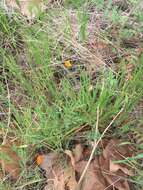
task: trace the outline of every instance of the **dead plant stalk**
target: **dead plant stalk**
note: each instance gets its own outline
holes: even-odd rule
[[[123,111],[124,107],[121,108],[121,109],[115,116],[103,132],[100,137],[98,141],[96,139],[94,142],[93,148],[89,159],[84,169],[78,182],[77,189],[75,190],[78,190],[78,188],[80,185],[84,177],[89,166],[91,161],[92,161],[94,154],[95,151],[100,141],[101,141],[105,134],[117,118]],[[98,129],[99,119],[99,106],[97,109],[97,115],[96,126],[96,130]]]

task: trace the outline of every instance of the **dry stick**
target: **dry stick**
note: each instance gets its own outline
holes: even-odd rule
[[[121,178],[118,178],[118,179],[105,188],[103,189],[105,190],[109,189],[108,188],[113,186],[114,189],[114,184],[121,180]]]
[[[117,118],[121,113],[123,111],[124,107],[121,108],[121,109],[116,115],[110,123],[103,132],[100,137],[98,141],[97,142],[95,141],[91,154],[89,159],[85,167],[79,180],[78,185],[79,186],[82,181],[89,166],[91,161],[93,158],[94,153],[100,141],[101,141],[105,134]],[[97,117],[96,126],[98,126],[99,118],[99,114],[97,109]]]
[[[30,181],[22,185],[15,188],[15,190],[23,189],[25,187],[29,185],[31,185],[35,183],[42,182],[44,182],[44,179],[35,179],[37,180]]]
[[[93,157],[95,150],[96,147],[93,147],[93,149],[91,153],[90,157],[84,169],[84,171],[83,171],[81,176],[77,185],[77,189],[75,190],[78,190],[80,186],[80,184],[86,172]],[[99,121],[99,105],[97,108],[97,113],[96,126],[96,133],[97,133]],[[97,140],[95,138],[94,144],[97,144]]]

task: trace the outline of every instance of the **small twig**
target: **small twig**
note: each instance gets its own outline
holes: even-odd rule
[[[78,188],[83,179],[88,168],[93,157],[95,151],[100,141],[101,141],[105,134],[117,118],[121,113],[123,111],[124,107],[121,108],[121,109],[112,120],[103,132],[100,137],[98,141],[97,142],[95,141],[91,154],[89,159],[83,171],[78,183]],[[98,126],[99,114],[99,110],[97,110],[97,117],[96,126]]]
[[[31,185],[35,183],[42,182],[45,180],[43,179],[35,179],[37,180],[32,180],[22,185],[15,188],[15,190],[23,189],[27,186]]]
[[[95,140],[95,144],[93,148],[89,159],[85,167],[79,180],[78,185],[79,186],[87,170],[92,159],[93,158],[96,147],[95,145],[96,145],[98,141],[97,140],[96,138]],[[98,129],[99,119],[99,107],[97,107],[97,114],[96,127],[96,133]]]
[[[114,189],[115,182],[116,183],[122,179],[120,178],[118,178],[118,179],[105,188],[103,189],[105,190],[109,189],[108,188],[113,186]]]

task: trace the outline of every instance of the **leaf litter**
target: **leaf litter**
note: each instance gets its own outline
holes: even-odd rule
[[[78,185],[78,181],[87,163],[87,159],[90,154],[89,148],[84,148],[81,144],[77,144],[73,150],[66,150],[64,156],[56,153],[51,153],[43,155],[39,155],[37,158],[37,164],[41,169],[45,170],[47,179],[47,185],[45,186],[45,190],[49,189],[72,190],[77,190],[77,188],[83,190],[87,189],[88,190],[97,189],[95,190],[108,189],[130,190],[129,184],[126,177],[134,175],[127,165],[123,164],[118,164],[113,161],[116,160],[122,160],[132,155],[131,151],[128,148],[130,147],[125,147],[117,146],[121,143],[118,140],[114,139],[108,142],[104,148],[102,154],[99,156],[94,156],[83,179],[79,187]],[[17,178],[19,175],[19,171],[15,177],[13,173],[17,167],[18,169],[20,165],[16,165],[13,161],[14,158],[19,164],[19,160],[13,151],[11,154],[11,147],[5,154],[11,155],[12,159],[10,169],[7,168],[9,163],[4,160],[0,161],[1,166],[3,161],[5,166],[5,171],[11,174],[13,178]],[[84,60],[86,56],[89,62],[96,67],[95,62],[100,63],[104,65],[104,61],[103,57],[102,52],[98,53],[98,60],[96,61],[87,56],[85,55],[89,53],[86,49],[82,49],[81,56]],[[104,49],[108,49],[108,47],[104,44],[99,43],[89,44],[92,49],[98,49],[98,51]],[[25,3],[25,6],[19,6],[22,7],[27,7],[27,8],[20,9],[22,14],[31,17],[32,16],[28,9],[27,3]],[[129,65],[127,65],[127,80],[131,79],[132,75],[132,67]],[[67,63],[65,60],[64,66],[69,69],[72,67],[72,62],[68,61]],[[91,73],[91,65],[89,68],[89,73]],[[5,148],[0,150],[4,152]],[[126,42],[127,46],[129,43]],[[19,9],[19,7],[16,8]]]
[[[3,174],[7,174],[10,178],[11,176],[11,179],[16,180],[19,178],[21,170],[20,172],[20,160],[21,160],[19,156],[17,154],[12,148],[12,145],[10,144],[5,144],[0,147],[0,165],[2,169],[1,177],[2,179],[5,175]]]
[[[20,1],[14,0],[6,0],[5,3],[6,1],[6,6],[9,12],[9,10],[12,10],[14,13],[16,9],[17,10],[22,14],[22,15],[27,17],[28,19],[32,19],[36,17],[36,16],[39,12],[44,10],[45,9],[44,4],[42,0],[18,0]]]
[[[130,184],[128,181],[128,177],[133,176],[135,172],[127,164],[123,163],[119,163],[113,162],[117,160],[122,160],[133,156],[133,151],[132,147],[126,144],[120,145],[121,141],[117,139],[112,139],[106,142],[102,152],[100,155],[95,155],[90,163],[88,168],[80,184],[79,181],[80,177],[87,163],[91,152],[91,148],[83,145],[79,143],[74,146],[76,147],[71,150],[65,150],[64,154],[60,153],[51,152],[47,154],[39,155],[37,158],[37,164],[41,169],[45,171],[46,181],[47,182],[44,190],[51,190],[49,189],[62,190],[105,190],[103,189],[112,190],[114,189],[119,190],[130,190]],[[88,154],[85,153],[88,152]]]

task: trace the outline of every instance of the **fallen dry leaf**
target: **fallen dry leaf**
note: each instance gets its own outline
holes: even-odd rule
[[[133,176],[133,172],[125,167],[124,167],[119,164],[115,163],[114,163],[111,159],[109,164],[110,166],[110,171],[113,172],[117,172],[119,170],[123,171],[123,173],[127,174],[129,176]]]
[[[129,176],[134,174],[129,170],[129,169],[127,165],[120,163],[121,164],[116,164],[112,161],[117,160],[121,160],[131,156],[131,150],[128,145],[120,146],[120,141],[116,139],[111,139],[113,140],[110,140],[103,151],[103,153],[100,157],[99,162],[100,162],[101,170],[104,171],[103,174],[104,177],[110,186],[112,183],[112,188],[113,186],[118,190],[130,190],[129,185],[126,179]]]
[[[118,172],[118,175],[113,174],[115,173],[110,174],[109,172],[108,176],[107,174],[105,178],[109,185],[108,186],[108,187],[112,187],[112,190],[114,188],[115,189],[116,188],[118,190],[130,190],[130,188],[127,180],[125,179],[123,179],[122,173]]]
[[[132,78],[134,67],[134,65],[130,63],[129,62],[126,66],[126,78],[127,80],[131,80]],[[129,59],[131,59],[130,57]]]
[[[51,171],[53,166],[55,165],[58,159],[58,154],[56,153],[51,153],[44,155],[45,154],[41,155],[38,155],[36,160],[37,166],[38,164],[41,168],[47,172],[50,172]]]
[[[81,185],[80,189],[83,190],[95,190],[95,186],[96,188],[96,190],[104,190],[107,186],[106,182],[103,176],[99,167],[99,163],[98,158],[95,158],[94,161],[91,162],[83,179]],[[76,164],[76,171],[81,175],[87,163],[87,161],[81,161]],[[97,169],[96,167],[97,165]]]
[[[20,157],[15,153],[17,152],[13,151],[11,146],[9,145],[4,145],[0,147],[0,153],[1,155],[0,160],[0,164],[2,168],[3,172],[5,172],[9,174],[13,179],[17,179],[20,175]]]
[[[83,146],[81,144],[77,144],[75,147],[75,149],[73,149],[73,151],[75,162],[77,162],[81,160],[82,158],[83,160]]]
[[[116,139],[112,139],[102,144],[103,150],[101,156],[94,156],[94,157],[89,164],[86,172],[82,179],[80,185],[78,182],[88,162],[86,157],[91,153],[91,149],[88,147],[80,144],[76,144],[74,150],[66,150],[65,153],[70,159],[66,159],[65,154],[63,158],[56,153],[50,153],[46,155],[40,155],[37,159],[37,163],[40,167],[46,171],[47,183],[44,190],[68,190],[105,190],[103,189],[112,190],[114,189],[119,190],[130,190],[129,184],[127,180],[127,177],[133,174],[130,170],[130,168],[124,164],[114,163],[114,160],[118,160],[123,159],[132,155],[131,148],[130,150],[129,145],[120,145],[120,141]],[[88,151],[88,154],[85,152]]]
[[[71,166],[69,166],[65,168],[64,170],[64,174],[63,178],[64,176],[65,185],[65,189],[71,190],[75,190],[77,186],[77,183],[75,173],[75,169]]]
[[[38,12],[43,11],[45,7],[44,6],[43,0],[18,0],[20,1],[14,0],[6,0],[6,6],[14,11],[17,10],[23,15],[28,17],[28,19],[32,19],[36,16]]]
[[[57,153],[50,153],[46,155],[40,155],[38,156],[36,161],[39,166],[44,170],[46,171],[47,183],[44,190],[48,190],[52,189],[58,190],[62,190],[66,189],[71,190],[75,190],[75,188],[77,184],[77,182],[75,178],[74,159],[71,151],[67,150],[64,152],[69,156],[70,160],[70,162],[67,167],[66,162],[64,166],[64,162]]]
[[[71,161],[72,166],[75,168],[75,159],[73,155],[72,151],[68,150],[65,150],[65,155],[66,153],[69,157]]]

